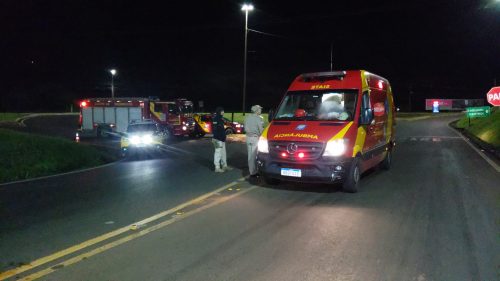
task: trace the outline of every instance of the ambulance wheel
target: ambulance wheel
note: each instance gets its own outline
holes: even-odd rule
[[[380,167],[385,170],[389,170],[391,166],[392,162],[392,150],[388,150],[386,156],[382,162],[380,162]]]
[[[352,163],[346,176],[346,178],[343,183],[343,191],[350,193],[355,193],[358,191],[358,187],[361,176],[361,172],[359,162],[359,158],[355,158]]]

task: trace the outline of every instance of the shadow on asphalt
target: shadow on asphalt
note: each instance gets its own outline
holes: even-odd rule
[[[342,192],[341,186],[342,187],[341,183],[333,183],[329,184],[317,183],[311,184],[313,183],[303,183],[287,181],[282,181],[277,184],[267,184],[262,177],[259,176],[258,178],[247,178],[247,180],[250,184],[264,188],[277,190],[294,191],[300,192],[319,193],[333,193]]]
[[[253,185],[269,189],[304,192],[317,193],[333,193],[342,192],[342,182],[328,183],[304,183],[289,181],[282,181],[277,184],[267,184],[261,176],[254,178],[248,178],[248,171],[246,172],[242,172],[242,176],[247,177],[246,181]],[[373,168],[366,171],[362,175],[360,183],[362,187],[364,181],[376,176],[382,172],[379,168]],[[357,192],[362,192],[362,188],[361,190]]]

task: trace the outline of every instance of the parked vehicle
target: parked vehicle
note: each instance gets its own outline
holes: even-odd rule
[[[299,75],[290,85],[275,114],[270,113],[270,124],[264,131],[258,142],[257,166],[259,171],[268,183],[276,184],[281,180],[308,182],[343,182],[343,189],[348,192],[357,192],[361,173],[378,165],[385,169],[389,169],[392,161],[392,152],[395,145],[394,127],[395,123],[395,109],[391,87],[387,79],[363,70],[352,71],[320,72]]]
[[[195,134],[198,136],[203,136],[206,134],[212,134],[212,118],[213,118],[211,114],[195,114],[193,118],[195,119],[196,125]],[[244,133],[244,125],[234,121],[230,121],[228,118],[224,118],[224,124],[226,135],[233,134],[237,134]]]
[[[119,135],[126,131],[128,124],[134,121],[152,120],[158,124],[167,137],[174,136],[187,136],[192,134],[195,127],[195,123],[193,119],[193,106],[192,102],[185,99],[176,99],[172,101],[160,101],[159,99],[151,98],[93,98],[80,101],[79,136],[101,136]]]

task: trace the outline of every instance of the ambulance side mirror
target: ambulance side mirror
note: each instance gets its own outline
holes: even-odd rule
[[[373,112],[371,108],[366,108],[364,109],[363,109],[360,115],[360,125],[370,125],[374,119],[373,114]]]
[[[269,123],[273,120],[274,116],[274,110],[272,109],[270,109],[268,115],[268,121]]]

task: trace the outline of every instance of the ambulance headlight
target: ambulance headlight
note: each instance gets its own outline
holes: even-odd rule
[[[142,143],[147,144],[151,144],[153,141],[153,139],[151,135],[146,135],[142,136]]]
[[[260,137],[258,141],[257,147],[258,151],[258,152],[265,153],[269,153],[268,142],[266,138],[262,137]]]
[[[138,136],[132,136],[130,139],[130,143],[134,145],[136,145],[140,143],[141,142],[141,138]]]
[[[324,156],[338,156],[342,155],[345,151],[345,142],[347,142],[343,139],[338,139],[336,140],[328,141],[324,152],[323,155]]]

